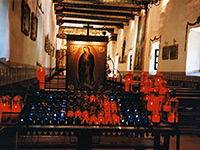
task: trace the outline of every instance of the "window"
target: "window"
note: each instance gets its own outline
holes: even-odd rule
[[[130,55],[129,59],[130,57],[130,61],[129,70],[131,70],[132,62],[132,55]]]
[[[157,70],[158,64],[158,59],[159,53],[159,49],[155,49],[155,57],[154,66],[154,70]]]
[[[148,58],[150,58],[149,63],[149,74],[152,74],[153,75],[157,73],[158,66],[159,52],[159,46],[160,42],[159,41],[157,42],[152,43],[151,50],[151,56]]]

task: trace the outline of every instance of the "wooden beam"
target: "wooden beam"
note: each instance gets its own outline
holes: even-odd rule
[[[83,4],[67,3],[63,3],[59,4],[55,4],[55,9],[58,8],[62,7],[65,8],[70,8],[68,7],[75,8],[79,8],[94,9],[107,10],[111,10],[126,11],[131,11],[129,12],[133,11],[140,12],[141,8],[138,6],[130,7],[114,6],[105,5],[89,4]]]
[[[83,21],[69,20],[57,20],[57,24],[60,25],[64,23],[69,23],[80,24],[84,24],[97,25],[101,25],[112,26],[116,26],[120,28],[123,28],[124,25],[121,23],[106,22],[99,22],[87,21]]]
[[[64,9],[56,10],[56,14],[60,14],[66,12],[71,12],[85,14],[89,14],[87,15],[92,14],[97,14],[107,16],[107,15],[114,16],[124,16],[133,18],[134,16],[134,14],[132,13],[128,13],[116,12],[102,11],[92,10],[94,11],[88,10],[75,9],[67,8],[62,8]]]
[[[87,27],[88,26],[78,27],[71,27],[65,26],[61,26],[60,25],[59,30],[64,29],[86,29]],[[109,28],[105,27],[107,28],[91,28],[91,30],[107,30],[107,31],[112,33],[113,31],[114,33],[114,28]]]
[[[57,18],[59,21],[59,18],[67,17],[74,18],[88,19],[97,20],[105,20],[110,21],[123,22],[127,22],[128,24],[129,20],[129,19],[113,17],[103,17],[99,16],[85,15],[70,14],[57,14]],[[132,19],[134,19],[133,17]]]
[[[108,37],[106,36],[88,36],[74,35],[67,35],[67,40],[72,41],[87,41],[102,42],[108,42]]]

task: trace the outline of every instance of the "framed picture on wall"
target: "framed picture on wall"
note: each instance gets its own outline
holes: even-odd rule
[[[22,0],[22,7],[21,22],[21,30],[27,37],[29,35],[30,29],[30,8],[28,4],[27,0]]]
[[[162,56],[162,60],[168,60],[169,58],[169,47],[168,46],[164,46],[163,49]]]
[[[128,55],[125,55],[124,58],[124,63],[127,63]]]
[[[36,41],[37,37],[37,29],[38,19],[37,15],[33,12],[32,11],[31,20],[31,33],[30,38],[34,41]]]
[[[126,61],[125,58],[125,51],[126,43],[126,39],[124,39],[122,49],[122,58],[121,56],[122,60],[122,64],[123,63]]]
[[[178,44],[173,44],[175,45],[171,45],[170,48],[170,60],[178,59]]]
[[[145,43],[146,29],[147,17],[148,15],[144,13],[143,12],[139,18],[138,26],[138,30],[136,44],[135,56],[134,65],[134,70],[143,70],[143,64],[144,58],[143,60],[143,55],[145,48]]]
[[[81,89],[81,90],[85,89],[95,91],[97,91],[103,88],[106,80],[106,59],[107,49],[108,37],[100,36],[86,36],[72,35],[68,35],[67,38],[67,60],[66,64],[69,71],[67,73],[66,84],[66,88],[70,90],[77,90]]]
[[[118,61],[118,63],[123,63],[122,56],[119,56]]]

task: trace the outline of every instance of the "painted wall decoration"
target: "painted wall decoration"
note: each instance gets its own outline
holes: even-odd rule
[[[72,41],[68,41],[68,63],[67,61],[68,66],[68,70],[70,70],[67,74],[67,85],[69,89],[74,90],[82,89],[95,90],[102,90],[105,82],[106,64],[106,51],[107,43],[105,42],[88,42]]]
[[[146,25],[147,15],[145,13],[141,13],[143,14],[139,17],[138,30],[136,45],[135,58],[134,66],[134,70],[142,70],[143,55],[145,43],[145,39]]]
[[[30,29],[30,8],[28,4],[27,0],[22,0],[22,6],[21,21],[21,30],[27,37],[29,35]]]

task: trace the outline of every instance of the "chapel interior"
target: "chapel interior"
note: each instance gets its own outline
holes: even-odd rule
[[[104,149],[139,150],[151,149],[160,150],[198,150],[200,145],[200,42],[200,1],[195,0],[72,0],[0,0],[0,149],[27,150],[62,150],[66,149],[75,150],[100,150]]]

